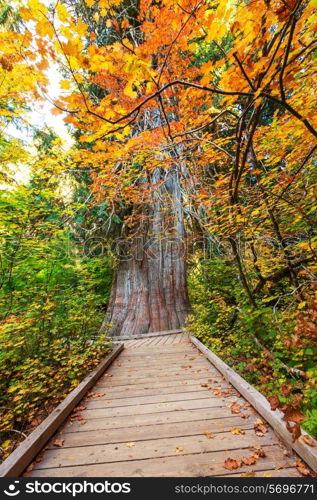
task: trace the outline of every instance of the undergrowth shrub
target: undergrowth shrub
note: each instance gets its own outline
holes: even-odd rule
[[[232,261],[222,256],[208,259],[203,258],[198,254],[190,262],[188,279],[190,297],[194,314],[189,318],[190,328],[193,334],[247,380],[266,396],[278,395],[281,405],[287,405],[295,401],[300,401],[301,410],[305,412],[307,417],[302,426],[315,437],[317,437],[317,394],[316,339],[316,310],[314,306],[316,299],[316,287],[310,287],[296,303],[292,294],[289,301],[281,302],[280,307],[274,307],[277,301],[271,301],[269,295],[273,294],[274,290],[264,290],[262,296],[257,297],[257,310],[251,307],[243,291]],[[303,376],[297,376],[287,371],[286,366],[303,372]]]

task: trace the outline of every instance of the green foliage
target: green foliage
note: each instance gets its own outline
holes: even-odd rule
[[[276,301],[281,289],[281,282],[270,287],[270,297],[265,289],[257,300],[257,308],[252,308],[237,276],[234,261],[224,255],[207,259],[197,254],[191,263],[189,274],[189,291],[194,313],[189,319],[191,331],[203,342],[266,396],[278,394],[282,404],[286,405],[293,402],[297,394],[303,410],[308,417],[304,425],[305,429],[313,435],[317,435],[316,415],[317,403],[316,391],[317,387],[316,348],[311,342],[315,329],[313,319],[316,314],[316,302],[314,290],[308,291],[303,302],[294,302],[292,293],[284,302],[280,301],[279,307],[275,307]],[[302,377],[295,377],[285,369],[285,365],[300,370],[306,374]]]
[[[317,438],[317,408],[310,410],[307,411],[308,418],[304,421],[303,428],[311,435],[315,438]]]
[[[7,456],[21,436],[17,432],[26,432],[55,405],[98,363],[108,350],[104,335],[92,341],[101,325],[110,291],[112,276],[111,258],[102,251],[90,251],[94,244],[77,237],[76,220],[79,205],[76,197],[62,194],[62,186],[68,183],[70,192],[75,193],[70,180],[59,173],[59,157],[57,147],[51,144],[45,145],[51,148],[43,163],[40,158],[31,169],[31,181],[26,185],[8,185],[1,195],[0,206],[1,273],[0,278],[0,422],[0,445]],[[81,220],[81,231],[84,225]]]

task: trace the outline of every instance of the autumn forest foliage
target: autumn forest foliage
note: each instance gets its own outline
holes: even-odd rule
[[[1,456],[6,457],[20,439],[40,422],[49,412],[107,352],[109,335],[172,329],[187,324],[190,331],[269,398],[272,408],[284,411],[287,428],[297,440],[301,426],[317,438],[317,283],[316,184],[317,118],[316,114],[317,0],[100,0],[14,1],[0,0],[0,172],[1,194],[0,235],[1,240],[0,407]],[[29,115],[33,108],[48,103],[71,137],[71,144],[47,126],[32,125]],[[59,96],[50,95],[51,68],[59,77]],[[11,130],[27,130],[33,141],[18,140]]]

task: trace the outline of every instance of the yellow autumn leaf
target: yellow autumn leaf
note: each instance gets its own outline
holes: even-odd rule
[[[63,89],[70,89],[70,85],[71,87],[69,80],[61,80],[60,83],[60,87]]]
[[[58,3],[56,7],[56,9],[59,19],[64,22],[65,21],[68,19],[69,15],[69,14],[64,4]]]

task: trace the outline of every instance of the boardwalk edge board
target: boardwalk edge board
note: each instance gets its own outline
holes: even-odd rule
[[[152,337],[158,337],[167,335],[171,335],[184,333],[186,332],[182,329],[177,329],[179,330],[174,330],[158,332],[150,332],[147,334],[138,334],[130,336],[121,336],[117,337],[119,341],[115,341],[116,337],[112,337],[112,341],[113,339],[114,343],[122,341],[120,340],[125,340],[144,339]]]
[[[64,399],[64,401],[57,406],[46,419],[42,422],[0,466],[0,477],[17,477],[26,469],[33,459],[41,450],[63,422],[73,409],[80,401],[87,392],[96,382],[112,362],[124,348],[124,343],[115,346],[112,350],[98,366]]]
[[[279,410],[272,411],[268,400],[258,391],[232,369],[216,355],[205,346],[194,336],[190,335],[189,337],[192,342],[201,352],[205,354],[207,358],[224,376],[226,380],[232,384],[245,399],[251,403],[261,416],[267,421],[282,440],[288,447],[293,449],[311,468],[315,472],[317,472],[317,447],[311,447],[300,441],[292,442],[291,435],[286,428],[283,418],[283,413]],[[303,435],[308,435],[305,431],[301,431]]]

